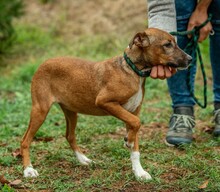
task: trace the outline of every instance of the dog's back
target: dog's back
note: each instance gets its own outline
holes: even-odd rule
[[[120,70],[124,70],[122,65],[120,67],[119,58],[117,57],[110,61],[108,60],[100,62],[93,62],[77,58],[61,57],[58,58],[50,59],[44,62],[39,68],[35,74],[32,81],[32,89],[31,91],[33,104],[44,105],[48,106],[55,102],[59,104],[72,111],[79,113],[94,115],[106,115],[106,113],[102,110],[96,106],[96,98],[104,84],[108,82],[108,84],[110,79],[114,79],[114,83],[122,81],[129,81],[129,78],[126,73],[123,80],[123,75],[119,76],[114,73]],[[132,88],[133,81],[130,86]],[[128,85],[125,89],[129,89]],[[43,103],[37,103],[39,102],[45,102]]]

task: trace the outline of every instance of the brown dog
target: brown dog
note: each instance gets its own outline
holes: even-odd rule
[[[127,135],[125,139],[127,147],[131,148],[131,154],[132,170],[137,178],[150,179],[151,177],[142,167],[140,163],[140,157],[137,133],[141,125],[140,120],[138,116],[144,94],[144,89],[145,77],[141,77],[131,68],[136,67],[139,71],[144,72],[146,68],[150,68],[155,65],[166,65],[177,68],[187,68],[192,58],[178,48],[173,37],[169,34],[163,31],[153,28],[149,28],[143,32],[137,33],[130,43],[128,48],[125,49],[125,56],[119,56],[100,62],[91,62],[80,59],[76,59],[64,57],[50,59],[43,63],[33,77],[31,90],[32,96],[32,106],[30,122],[28,129],[25,134],[21,143],[21,153],[23,157],[24,173],[24,177],[34,177],[38,176],[38,172],[31,165],[29,148],[32,140],[35,134],[44,121],[51,106],[55,102],[60,105],[65,115],[67,127],[66,133],[66,137],[77,158],[82,164],[86,165],[92,162],[80,150],[76,143],[75,130],[77,119],[77,113],[100,116],[111,115],[125,122],[127,131]],[[132,66],[128,65],[129,61],[134,65]]]

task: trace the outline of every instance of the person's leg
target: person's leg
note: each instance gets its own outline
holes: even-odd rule
[[[210,6],[209,11],[213,16],[212,20],[212,24],[214,32],[214,35],[211,35],[210,38],[210,56],[212,69],[213,81],[214,102],[215,129],[213,133],[215,137],[216,136],[220,136],[220,74],[219,76],[220,72],[220,16],[219,12],[220,8],[220,0],[216,0],[215,2],[214,0]]]
[[[190,71],[186,70],[178,71],[177,73],[167,80],[169,88],[170,95],[172,99],[173,107],[188,106],[189,106],[193,107],[195,103],[193,99],[190,95],[190,93],[188,87],[188,83],[187,79],[190,72],[190,78],[191,79],[190,84],[193,88],[194,86],[194,81],[196,70],[196,55],[191,55],[193,58],[193,67],[191,67]],[[190,17],[196,6],[196,1],[194,0],[186,0],[182,1],[180,0],[176,0],[175,3],[176,10],[177,24],[177,31],[186,31],[187,29],[188,21]],[[186,36],[177,36],[177,40],[178,46],[182,49],[184,49],[189,41],[188,37]]]
[[[220,23],[218,24],[213,24],[213,29],[215,33],[213,36],[210,36],[210,54],[212,69],[213,79],[213,83],[214,101],[214,112],[215,128],[213,132],[214,136],[220,136],[220,74],[219,76],[220,72]]]
[[[171,118],[168,132],[166,138],[166,142],[171,145],[178,145],[182,144],[191,143],[193,139],[192,133],[192,129],[195,125],[193,107],[195,103],[193,99],[190,94],[188,86],[188,76],[190,76],[190,86],[194,89],[194,82],[196,70],[196,55],[190,55],[193,57],[192,66],[189,70],[178,71],[177,73],[167,80],[170,94],[172,100],[173,114]],[[196,1],[188,0],[183,1],[177,0],[175,2],[177,18],[177,31],[186,31],[189,18],[191,14],[194,10],[196,5]],[[184,49],[187,44],[189,40],[187,36],[177,36],[177,42],[180,48]]]

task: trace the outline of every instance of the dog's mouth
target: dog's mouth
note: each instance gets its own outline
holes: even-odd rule
[[[174,68],[178,70],[184,70],[188,68],[189,66],[190,65],[186,65],[182,64],[184,65],[179,65],[175,63],[169,62],[168,61],[167,66]]]
[[[146,72],[151,70],[153,68],[150,66],[146,66],[140,70],[143,72]]]
[[[167,66],[174,68],[178,68],[178,65],[174,63],[170,62],[169,63],[168,61]]]

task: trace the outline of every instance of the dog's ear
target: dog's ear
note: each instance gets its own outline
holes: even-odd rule
[[[131,49],[133,45],[134,44],[139,47],[143,47],[141,48],[149,46],[150,42],[148,35],[144,32],[140,32],[136,34],[133,38],[129,44],[129,48]]]

